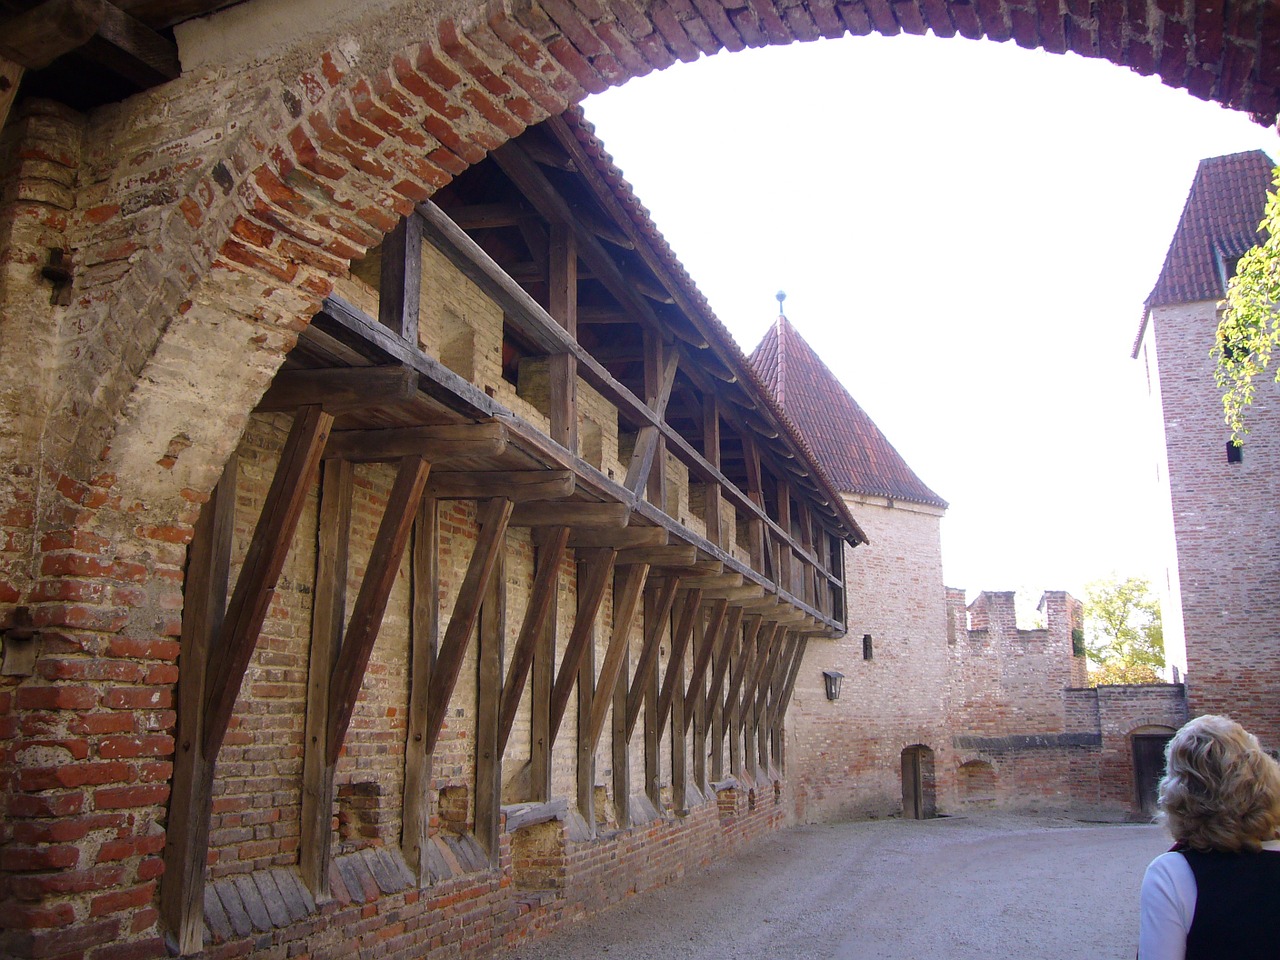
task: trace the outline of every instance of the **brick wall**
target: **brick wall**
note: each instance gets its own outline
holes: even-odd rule
[[[1214,302],[1154,308],[1148,327],[1156,345],[1161,392],[1187,658],[1187,686],[1192,714],[1227,713],[1257,734],[1267,747],[1280,747],[1280,609],[1280,520],[1276,494],[1280,464],[1280,387],[1263,377],[1248,415],[1251,431],[1244,444],[1242,463],[1227,463],[1225,447],[1230,435],[1222,420],[1220,396],[1214,384],[1213,361],[1209,354],[1217,324]]]

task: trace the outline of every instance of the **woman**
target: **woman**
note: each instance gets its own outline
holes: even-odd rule
[[[1159,786],[1160,814],[1176,841],[1173,850],[1156,858],[1146,870],[1141,893],[1139,960],[1273,960],[1280,955],[1280,817],[1280,766],[1261,749],[1255,737],[1229,718],[1210,715],[1191,720],[1171,739],[1166,751],[1166,773]]]

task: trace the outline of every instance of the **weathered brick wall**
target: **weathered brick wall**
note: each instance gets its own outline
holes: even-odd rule
[[[848,588],[848,633],[839,639],[811,639],[801,668],[788,721],[788,774],[795,782],[799,817],[808,822],[859,816],[886,816],[902,810],[901,753],[907,747],[922,743],[934,750],[940,797],[948,797],[951,790],[949,731],[945,718],[944,695],[948,669],[939,525],[941,510],[871,497],[849,497],[850,506],[872,542],[846,551],[845,565]],[[839,701],[826,701],[822,671],[835,670],[845,675]],[[872,636],[872,659],[863,659],[863,635]]]
[[[1242,463],[1227,463],[1226,447],[1230,435],[1222,420],[1220,395],[1214,384],[1213,362],[1209,353],[1217,324],[1214,302],[1154,308],[1149,326],[1157,347],[1159,380],[1165,415],[1165,432],[1187,656],[1187,687],[1192,714],[1227,713],[1257,734],[1267,747],[1280,747],[1280,578],[1280,509],[1276,506],[1280,466],[1280,387],[1262,377],[1247,418],[1252,429],[1244,444]]]

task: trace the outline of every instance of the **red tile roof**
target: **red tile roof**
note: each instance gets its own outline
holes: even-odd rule
[[[1273,162],[1265,152],[1257,150],[1201,160],[1157,282],[1146,302],[1147,309],[1163,305],[1220,299],[1225,293],[1222,270],[1223,261],[1231,262],[1258,242],[1257,228],[1263,217],[1267,193],[1272,183]]]
[[[904,500],[946,508],[948,504],[920,479],[813,349],[782,315],[750,356],[753,365],[786,414],[802,432],[828,474],[841,491]]]

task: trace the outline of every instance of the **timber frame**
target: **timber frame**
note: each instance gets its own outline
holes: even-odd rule
[[[401,842],[404,861],[422,884],[435,879],[430,855],[432,763],[466,657],[476,660],[474,843],[496,864],[503,821],[502,762],[521,703],[531,704],[531,752],[525,801],[552,803],[551,756],[570,710],[576,709],[577,809],[588,830],[595,829],[595,757],[606,735],[613,763],[613,813],[619,828],[635,823],[628,751],[643,750],[647,805],[662,810],[661,781],[670,777],[669,813],[680,814],[728,775],[749,782],[781,776],[784,719],[808,637],[840,635],[846,626],[843,547],[866,539],[809,452],[684,273],[579,113],[570,110],[493,152],[405,219],[354,273],[377,281],[376,306],[363,307],[339,292],[327,298],[263,398],[259,413],[292,413],[294,422],[238,578],[228,578],[237,467],[233,457],[197,525],[187,572],[177,757],[161,899],[165,923],[181,953],[201,949],[211,793],[219,750],[308,492],[319,487],[318,544],[306,703],[300,857],[301,880],[317,900],[329,896],[334,774],[397,571],[411,570],[410,676]],[[427,253],[459,273],[502,312],[502,374],[513,393],[530,370],[547,383],[536,404],[505,403],[499,391],[452,368],[421,317]],[[347,603],[353,465],[389,463],[394,479],[355,599]],[[450,500],[475,501],[476,537],[452,609],[438,610],[439,505]],[[506,534],[513,527],[532,530],[533,574],[526,606],[515,610],[506,598]],[[617,423],[617,461],[583,448],[584,392]],[[576,562],[576,616],[572,625],[557,623],[557,599],[570,558]],[[611,627],[597,636],[597,615],[610,595]],[[667,735],[670,770],[659,770]],[[556,633],[568,640],[556,664]],[[503,649],[510,616],[514,645]]]

